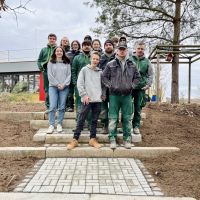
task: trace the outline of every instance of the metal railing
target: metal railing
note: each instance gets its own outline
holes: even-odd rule
[[[22,49],[12,50],[8,50],[0,51],[0,62],[7,62],[24,61],[34,61],[38,58],[40,50],[42,49],[40,48],[35,49],[37,48],[33,49]]]

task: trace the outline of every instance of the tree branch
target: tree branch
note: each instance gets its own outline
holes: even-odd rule
[[[161,10],[157,8],[149,7],[142,6],[142,7],[136,5],[132,5],[126,2],[120,0],[116,0],[118,3],[123,4],[124,4],[130,7],[135,8],[142,10],[148,10],[153,12],[157,12],[171,19],[174,19],[174,17]]]
[[[123,31],[119,31],[120,33],[128,37],[130,37],[136,39],[142,39],[146,38],[155,39],[164,40],[164,41],[172,43],[172,40],[170,40],[166,38],[160,36],[154,35],[146,35],[138,34],[138,36],[137,36],[130,34],[127,33]]]

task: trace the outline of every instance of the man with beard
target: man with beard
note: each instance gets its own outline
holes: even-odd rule
[[[71,60],[70,61],[71,67],[73,62],[74,57],[80,54],[80,51],[81,47],[79,41],[75,40],[73,42],[72,40],[71,47],[71,51],[70,51],[66,53],[67,57]],[[74,85],[72,81],[72,79],[69,87],[69,94],[67,99],[66,110],[68,112],[74,112]]]
[[[108,62],[109,62],[115,58],[114,47],[113,41],[108,39],[108,40],[105,41],[104,46],[104,54],[102,54],[99,65],[99,68],[103,70],[102,71],[104,70]],[[109,92],[107,88],[106,92],[107,93],[103,95],[106,96],[105,102],[104,100],[101,104],[101,115],[100,113],[101,122],[103,126],[103,128],[101,132],[103,134],[108,134],[108,126],[109,122],[108,117],[108,110],[109,96]]]
[[[79,73],[83,67],[84,67],[89,64],[90,64],[90,53],[92,48],[91,43],[89,40],[84,40],[82,43],[82,53],[81,51],[80,55],[75,56],[72,65],[72,83],[74,84],[75,88],[75,97],[76,115],[76,119],[77,121],[80,113],[81,107],[81,97],[79,95],[77,87],[77,81]]]
[[[134,116],[132,121],[133,131],[134,134],[140,134],[140,129],[139,131],[140,126],[141,114],[142,107],[144,107],[146,102],[145,90],[146,91],[151,86],[153,79],[153,69],[149,59],[144,56],[145,47],[145,43],[143,42],[137,42],[135,45],[135,53],[130,59],[135,63],[138,70],[141,76],[140,81],[138,85],[133,91],[132,95],[134,99]]]
[[[41,49],[38,60],[37,59],[37,64],[40,71],[42,71],[44,85],[45,95],[45,101],[46,109],[45,113],[48,113],[49,109],[49,84],[47,72],[47,65],[49,61],[50,60],[54,50],[56,48],[56,44],[57,36],[54,34],[52,33],[48,35],[48,42],[47,46]]]

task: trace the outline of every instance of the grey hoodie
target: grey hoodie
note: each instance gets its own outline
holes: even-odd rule
[[[101,96],[102,96],[101,76],[102,71],[97,66],[95,70],[93,69],[92,68],[90,64],[89,64],[82,68],[78,76],[77,85],[78,90],[81,97],[81,101],[83,101],[83,97],[86,96],[90,97],[89,98],[89,102],[102,102]]]

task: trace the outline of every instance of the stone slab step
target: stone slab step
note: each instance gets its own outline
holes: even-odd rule
[[[22,121],[39,120],[48,120],[48,115],[43,112],[12,112],[2,111],[4,112],[0,112],[0,120],[11,121],[19,122]],[[76,115],[76,113],[74,112],[65,112],[65,114],[64,118],[67,119],[75,119]],[[141,113],[141,117],[142,119],[146,119],[146,113]]]
[[[43,120],[45,119],[44,112],[0,112],[0,120],[11,121],[17,121],[15,122],[20,121],[18,122],[22,121],[39,120]]]
[[[81,200],[108,200],[106,199],[113,200],[195,200],[194,198],[186,197],[171,197],[151,196],[138,196],[118,195],[112,195],[92,194],[70,194],[62,193],[64,194],[56,193],[14,193],[11,192],[7,193],[0,193],[0,199],[3,200]]]
[[[34,130],[37,130],[41,128],[48,128],[49,126],[49,124],[48,120],[30,120],[30,128]],[[66,120],[67,119],[63,120],[63,128],[74,128],[76,125],[76,121],[73,119],[68,119]]]
[[[113,151],[113,150],[109,148],[109,145],[104,144],[102,148],[98,149],[88,146],[88,144],[83,144],[78,147],[72,150],[68,150],[66,146],[67,145],[54,145],[47,147],[1,147],[0,150],[0,158],[10,157],[21,158],[25,157],[46,158],[61,158],[72,157],[83,158],[81,157],[88,158],[106,158],[110,157],[125,158],[143,158],[156,157],[163,154],[172,153],[180,150],[179,148],[173,147],[133,147],[130,149],[126,149],[121,145],[117,147],[118,148]]]
[[[48,119],[48,115],[43,112],[11,112],[3,111],[5,112],[0,112],[0,120],[11,121],[22,121],[39,120],[46,120]],[[67,119],[75,119],[76,115],[76,113],[74,112],[66,112],[64,118]],[[141,113],[141,117],[142,119],[146,119],[146,113]]]
[[[34,130],[37,130],[43,128],[47,128],[49,127],[49,123],[48,120],[30,120],[30,128]],[[76,121],[73,119],[67,119],[63,120],[63,125],[62,125],[64,129],[71,128],[75,128],[76,126]],[[102,127],[102,123],[101,125],[100,120],[97,125],[97,127]],[[118,123],[118,128],[122,127],[121,126],[121,122]],[[142,123],[141,124],[142,126]]]
[[[46,156],[46,147],[0,147],[0,158],[14,157],[19,158],[29,157],[40,158],[45,158]]]
[[[156,157],[164,154],[171,153],[181,150],[179,148],[173,147],[133,147],[130,149],[126,149],[122,146],[118,146],[114,151],[108,147],[110,146],[104,144],[104,147],[100,148],[101,149],[96,149],[87,145],[82,145],[72,150],[68,150],[66,146],[58,146],[48,147],[46,151],[46,157],[51,158],[75,157],[79,158],[83,157],[88,158],[103,158],[108,157],[127,158],[141,158]]]
[[[48,144],[57,144],[68,143],[72,140],[73,136],[73,132],[72,129],[64,129],[62,133],[58,133],[55,131],[54,130],[53,134],[48,134],[46,133],[47,129],[39,129],[33,138],[33,141],[38,142],[44,142]],[[109,143],[109,141],[108,134],[100,134],[101,129],[97,129],[97,138],[100,143]],[[79,143],[88,143],[89,139],[89,131],[84,130],[81,135],[79,139]],[[141,142],[142,140],[141,135],[138,135],[132,134],[132,142]],[[123,137],[122,133],[120,134],[118,134],[117,140],[119,143],[123,143]]]

